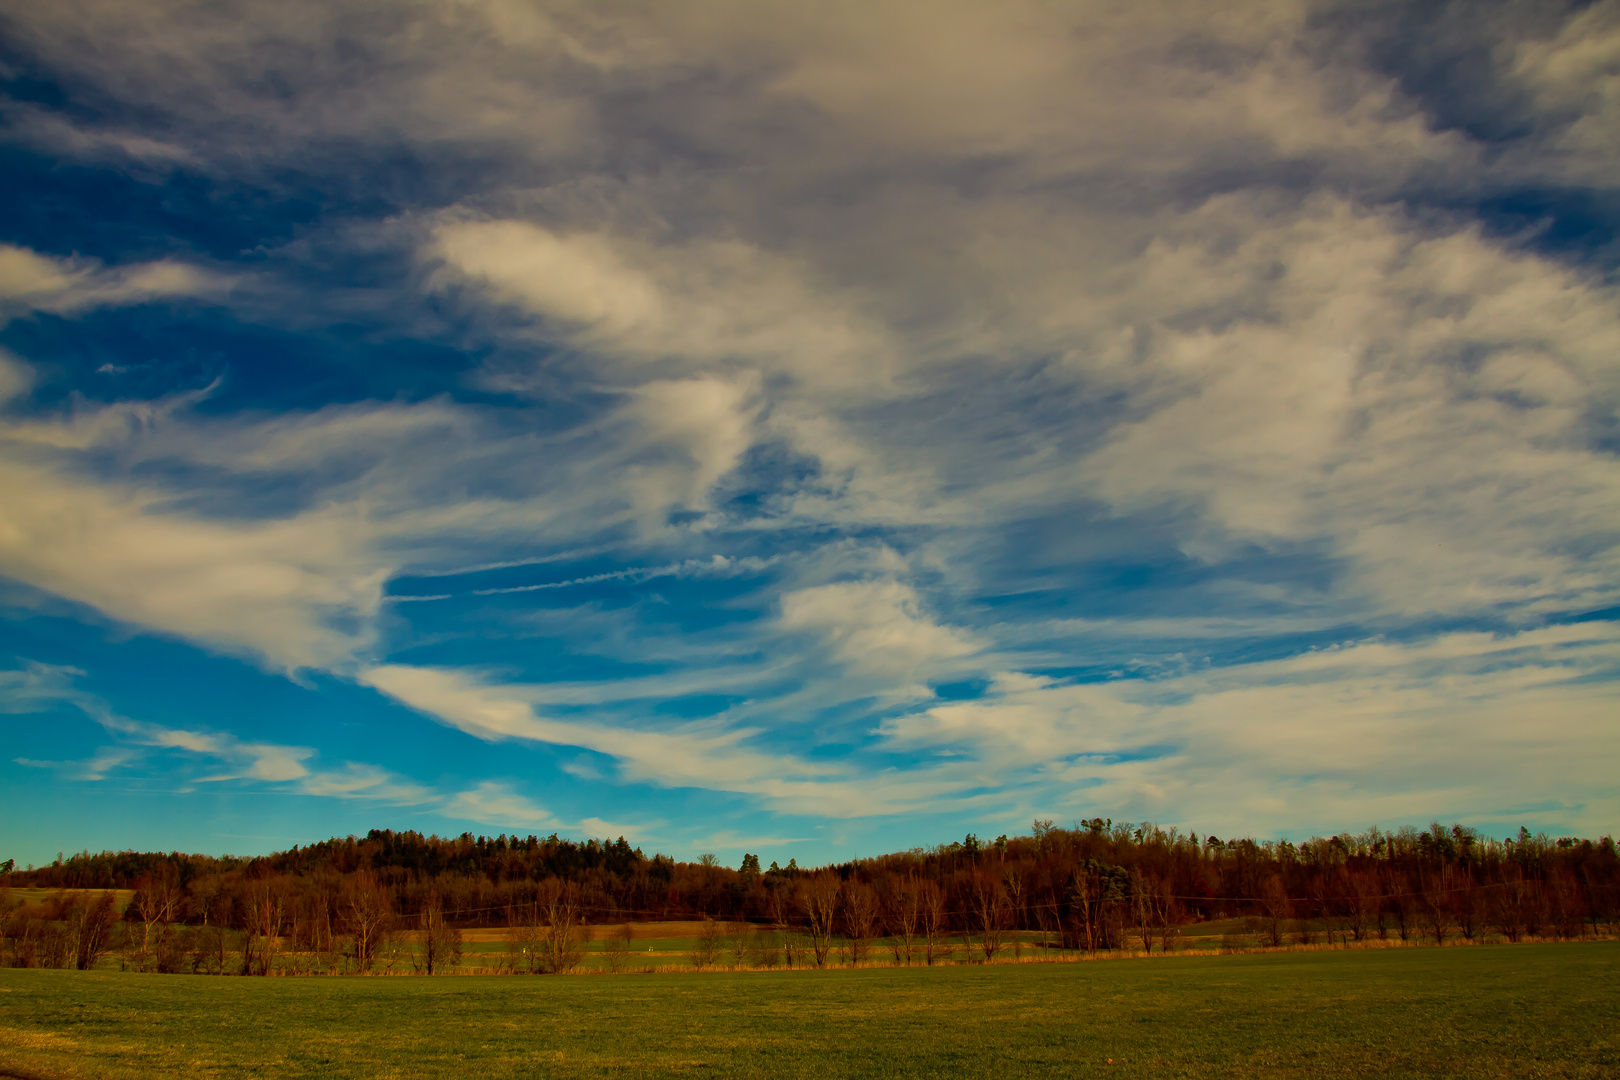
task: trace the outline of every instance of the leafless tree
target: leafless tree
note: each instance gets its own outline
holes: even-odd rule
[[[888,922],[895,962],[909,966],[913,963],[917,950],[917,940],[922,924],[922,904],[919,883],[913,875],[900,880],[889,898],[888,911]]]
[[[505,945],[506,957],[504,967],[513,973],[539,973],[542,962],[541,931],[538,905],[534,899],[507,904],[505,911],[507,926]]]
[[[801,881],[797,896],[798,903],[807,918],[811,946],[817,967],[825,968],[832,948],[835,922],[837,916],[840,885],[837,877],[830,874],[820,874]]]
[[[868,961],[871,943],[876,934],[878,915],[878,905],[876,895],[870,886],[852,879],[845,884],[843,891],[844,927],[849,946],[850,963],[855,967]]]
[[[1454,925],[1453,910],[1453,894],[1456,879],[1450,867],[1442,867],[1421,877],[1422,890],[1418,898],[1424,928],[1437,944],[1441,946]]]
[[[750,934],[747,955],[747,960],[750,966],[766,969],[775,967],[780,960],[782,949],[782,931],[773,927],[759,929]]]
[[[921,904],[925,962],[931,966],[950,957],[954,951],[948,940],[949,926],[946,895],[936,882],[923,880],[918,887]]]
[[[1024,928],[1025,916],[1025,894],[1023,877],[1016,867],[1006,867],[1003,873],[1004,882],[1009,904],[1008,917],[1009,937],[1015,958],[1020,957],[1023,943],[1019,931]]]
[[[1151,918],[1158,934],[1162,953],[1169,953],[1175,948],[1181,919],[1181,911],[1170,880],[1151,873],[1148,878],[1148,901]]]
[[[1003,945],[1011,915],[1011,903],[1004,886],[997,876],[985,871],[974,873],[970,886],[969,896],[974,927],[980,934],[979,947],[987,963]]]
[[[584,921],[579,888],[576,883],[551,878],[541,884],[537,897],[536,907],[540,932],[540,969],[546,973],[559,974],[573,970],[582,962],[591,931]]]
[[[1548,877],[1546,892],[1550,900],[1555,925],[1559,936],[1566,939],[1582,938],[1585,933],[1585,917],[1582,891],[1573,875],[1566,872],[1555,872]]]
[[[108,948],[116,918],[112,893],[103,891],[97,898],[82,897],[70,910],[72,949],[72,960],[77,970],[90,970]]]
[[[1481,889],[1477,887],[1470,873],[1465,868],[1459,875],[1458,884],[1452,896],[1452,909],[1455,917],[1457,928],[1466,941],[1474,941],[1479,937],[1486,921],[1486,899]]]
[[[780,954],[787,967],[791,968],[802,965],[805,948],[802,937],[793,923],[793,914],[796,908],[795,893],[784,885],[767,892],[767,908],[773,923],[776,944],[780,946]]]
[[[1348,873],[1345,879],[1347,894],[1345,899],[1346,921],[1353,938],[1357,942],[1362,941],[1373,927],[1376,920],[1380,905],[1377,879],[1368,873],[1357,871]]]
[[[165,865],[156,872],[145,875],[138,881],[132,902],[142,923],[143,934],[138,956],[140,970],[149,970],[153,962],[154,938],[161,935],[178,913],[183,895],[173,868]]]
[[[633,939],[633,931],[630,925],[626,923],[616,928],[603,940],[603,955],[611,972],[618,973],[622,971],[628,962],[630,944]]]
[[[268,879],[261,879],[253,884],[249,892],[249,929],[246,947],[248,951],[250,973],[265,976],[269,974],[279,947],[285,919],[285,897],[281,882]]]
[[[1383,909],[1393,923],[1399,938],[1402,942],[1408,942],[1416,921],[1416,909],[1409,879],[1397,870],[1388,869],[1383,880],[1385,899]]]
[[[1284,943],[1286,927],[1293,913],[1293,902],[1288,896],[1280,877],[1273,875],[1266,879],[1261,888],[1260,903],[1263,914],[1262,930],[1265,942],[1274,947],[1279,947]]]
[[[222,927],[211,925],[205,925],[197,929],[191,940],[191,969],[193,973],[222,974],[226,963],[228,941],[226,930]]]
[[[461,932],[446,921],[439,893],[432,891],[419,914],[416,966],[430,976],[458,963],[462,952]]]
[[[1041,935],[1041,950],[1044,955],[1052,948],[1052,942],[1054,935],[1062,946],[1061,921],[1061,904],[1055,890],[1049,890],[1046,896],[1041,899],[1036,908],[1036,916]]]
[[[753,929],[748,923],[735,919],[728,927],[727,935],[731,952],[730,967],[741,968],[746,965],[749,953],[750,941]]]
[[[699,927],[693,948],[689,955],[692,966],[700,970],[713,966],[718,959],[721,951],[724,928],[723,924],[705,916]]]
[[[1493,892],[1491,907],[1491,922],[1500,934],[1510,942],[1518,943],[1526,934],[1525,913],[1528,888],[1522,873],[1516,866],[1505,872],[1504,878]]]
[[[394,917],[392,899],[387,890],[380,886],[370,869],[362,869],[351,877],[346,884],[340,903],[340,911],[353,943],[356,966],[362,972],[370,971],[383,936],[391,926]]]

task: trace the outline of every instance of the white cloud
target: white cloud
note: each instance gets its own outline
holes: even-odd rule
[[[368,639],[386,571],[366,548],[369,526],[354,509],[321,509],[284,521],[237,523],[212,521],[167,509],[157,493],[108,487],[0,453],[0,573],[95,608],[115,618],[224,647],[255,652],[276,665],[292,668],[338,664]]]
[[[483,740],[514,739],[583,748],[615,758],[623,779],[757,795],[778,811],[843,817],[892,812],[921,803],[941,792],[938,780],[895,777],[879,790],[854,778],[848,765],[818,763],[788,754],[774,754],[742,745],[761,732],[750,730],[718,730],[708,724],[692,724],[670,730],[633,729],[598,723],[557,721],[538,715],[531,701],[545,692],[543,687],[487,684],[466,671],[390,665],[367,669],[361,680],[416,710]]]
[[[177,261],[164,260],[108,269],[96,260],[79,258],[60,259],[14,245],[0,244],[0,318],[32,310],[66,314],[94,307],[139,303],[166,297],[218,295],[228,289],[229,281],[214,274]]]
[[[528,221],[448,222],[436,228],[425,256],[442,261],[444,269],[435,279],[442,286],[462,280],[481,285],[493,298],[541,316],[548,335],[573,347],[622,362],[602,373],[618,379],[683,372],[713,365],[777,371],[813,385],[838,387],[852,383],[872,387],[882,378],[892,345],[879,326],[836,297],[834,288],[813,280],[808,266],[735,240],[661,244],[604,232],[560,235]],[[663,383],[665,393],[679,392],[680,383]]]
[[[14,103],[0,104],[0,117],[4,122],[4,138],[25,144],[33,149],[65,158],[117,164],[133,162],[164,169],[187,165],[197,166],[203,164],[195,155],[183,148],[134,131],[101,126],[77,124],[40,107]]]
[[[1505,253],[1469,231],[1427,236],[1390,215],[1359,213],[1331,201],[1299,217],[1250,219],[1240,246],[1222,252],[1199,243],[1150,252],[1138,270],[1155,295],[1178,297],[1183,310],[1228,308],[1225,319],[1176,331],[1171,307],[1130,372],[1142,414],[1079,466],[1086,482],[1122,509],[1177,499],[1199,507],[1214,533],[1185,538],[1192,550],[1230,538],[1286,541],[1326,539],[1355,571],[1347,590],[1394,612],[1459,611],[1555,596],[1557,605],[1599,606],[1614,587],[1618,559],[1606,523],[1620,503],[1620,472],[1584,433],[1587,411],[1620,404],[1620,382],[1610,358],[1620,346],[1620,293],[1540,258]],[[1211,204],[1204,212],[1224,226],[1243,210]]]
[[[85,699],[75,685],[75,680],[85,674],[82,670],[65,666],[44,664],[25,660],[21,668],[0,671],[0,713],[25,714],[41,711],[56,703],[76,704]]]
[[[485,684],[467,672],[389,664],[368,669],[361,675],[362,681],[420,711],[484,740],[518,739],[584,748],[614,757],[628,776],[670,784],[714,785],[733,790],[757,790],[785,771],[811,776],[826,775],[836,770],[749,751],[738,746],[750,733],[746,731],[714,733],[695,726],[683,732],[629,730],[590,723],[549,720],[538,716],[530,703],[531,687]]]
[[[1408,645],[1372,640],[1277,660],[1218,668],[1165,679],[1072,684],[1015,673],[1003,674],[981,699],[943,704],[883,723],[883,732],[896,748],[969,747],[984,773],[1033,787],[1079,814],[1090,808],[1178,822],[1220,814],[1223,828],[1265,832],[1339,826],[1357,814],[1392,821],[1439,814],[1490,820],[1538,811],[1552,792],[1559,820],[1601,830],[1616,807],[1609,776],[1620,762],[1609,732],[1613,677],[1620,666],[1620,630],[1607,623],[1582,623],[1500,636],[1458,633]]]
[[[341,769],[313,772],[301,778],[297,789],[304,794],[322,797],[375,800],[395,805],[421,805],[439,801],[441,797],[431,788],[418,784],[380,767],[364,763],[346,762]]]
[[[1244,797],[1327,806],[1486,805],[1488,793],[1461,771],[1425,774],[1402,763],[1454,759],[1487,776],[1520,751],[1505,731],[1556,714],[1549,746],[1587,737],[1611,676],[1601,641],[1580,654],[1591,683],[1565,682],[1558,663],[1501,658],[1501,646],[1459,635],[1422,648],[1365,643],[1333,654],[1127,684],[1079,687],[1017,674],[1013,647],[1083,666],[1114,631],[1161,669],[1183,641],[1276,635],[1331,625],[1430,626],[1434,617],[1534,621],[1616,602],[1620,479],[1611,445],[1620,397],[1620,291],[1601,277],[1464,224],[1467,204],[1550,176],[1604,195],[1613,187],[1617,81],[1615,4],[1588,5],[1538,37],[1504,36],[1489,63],[1526,96],[1533,133],[1489,147],[1425,112],[1425,101],[1336,41],[1313,5],[887,4],[850,8],[462,4],[388,9],[290,3],[251,11],[63,0],[18,12],[11,31],[43,68],[165,125],[149,135],[14,108],[12,136],[90,159],[133,157],[274,189],[284,171],[363,182],[368,163],[410,155],[424,174],[384,225],[331,225],[272,254],[297,272],[316,267],[310,244],[382,245],[419,277],[371,311],[447,309],[456,347],[492,356],[477,385],[516,393],[498,406],[362,403],[279,417],[197,414],[194,396],[12,417],[0,429],[0,573],[128,621],[285,667],[338,669],[473,735],[579,746],[613,757],[627,778],[745,792],[775,806],[850,814],[929,805],[980,785],[1079,784],[1149,809]],[[684,568],[706,541],[783,548],[769,579],[735,605],[749,631],[656,638],[629,613],[551,613],[574,648],[665,661],[669,673],[615,683],[497,686],[464,671],[375,663],[383,585],[391,575],[584,550],[637,565]],[[223,294],[223,280],[173,260],[119,267],[1,247],[0,312],[73,312],[164,296]],[[925,700],[932,676],[1006,667],[987,698],[885,720],[893,744],[983,759],[928,762],[878,785],[854,758],[828,766],[797,741],[828,702]],[[1093,582],[1179,547],[1215,585],[1162,596],[1152,619],[1091,618]],[[234,754],[232,773],[339,793],[393,790],[364,769],[322,774],[293,748],[255,750],[194,737],[192,752]],[[633,716],[628,703],[706,691],[749,696],[723,719],[691,725]],[[15,410],[52,358],[0,359],[0,400]],[[461,797],[513,818],[545,812],[487,784]],[[752,501],[717,498],[757,453],[765,479]],[[611,703],[600,723],[555,719],[547,706]],[[1179,748],[1167,758],[1112,760],[1156,740]],[[467,590],[553,597],[551,582]],[[1020,606],[1026,587],[1081,618]],[[1510,639],[1552,655],[1558,630]],[[1449,702],[1467,700],[1480,719],[1477,739]],[[1310,771],[1322,745],[1343,775]],[[1558,790],[1538,756],[1524,775]],[[419,332],[415,313],[377,333]]]
[[[20,669],[0,670],[0,713],[25,714],[41,712],[58,703],[73,706],[121,741],[121,745],[101,748],[90,759],[69,761],[14,760],[29,767],[59,769],[82,781],[102,781],[110,771],[126,766],[151,767],[150,750],[177,750],[207,761],[210,774],[193,776],[188,768],[184,774],[197,784],[248,781],[291,786],[291,790],[312,796],[375,800],[396,805],[411,805],[441,801],[436,793],[377,766],[347,761],[339,770],[312,770],[309,763],[319,755],[314,748],[242,739],[228,732],[187,730],[134,720],[114,712],[102,699],[76,686],[86,672],[73,668],[26,661]]]
[[[543,829],[554,824],[555,820],[550,813],[527,798],[513,792],[508,786],[486,781],[458,794],[440,810],[444,816],[474,822],[488,826],[518,829]]]
[[[940,624],[922,613],[919,597],[910,586],[892,581],[846,582],[817,586],[783,594],[781,601],[781,627],[790,632],[806,632],[820,639],[838,660],[856,672],[909,681],[939,664],[974,652],[979,647],[963,632]]]
[[[1541,147],[1543,166],[1570,179],[1612,189],[1616,166],[1620,164],[1620,40],[1620,6],[1609,0],[1578,9],[1551,38],[1522,40],[1506,51],[1510,57],[1509,71],[1512,79],[1529,92],[1536,109],[1556,132],[1549,145]]]
[[[625,466],[625,484],[637,506],[659,508],[674,504],[701,506],[716,483],[735,466],[752,441],[748,385],[708,378],[650,382],[639,387],[622,416],[634,426],[635,461]]]
[[[29,390],[34,380],[34,373],[29,366],[20,362],[10,355],[0,351],[0,406],[3,406],[13,399],[21,396]]]
[[[127,748],[102,748],[88,759],[63,761],[30,759],[20,757],[12,759],[15,763],[31,768],[52,770],[72,779],[90,782],[103,780],[111,772],[137,758],[137,754]]]

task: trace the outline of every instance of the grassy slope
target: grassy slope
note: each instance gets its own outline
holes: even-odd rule
[[[711,1075],[827,1076],[1303,1076],[1594,1077],[1620,1074],[1620,943],[1599,943],[1241,955],[1070,964],[778,973],[551,978],[515,977],[260,979],[0,969],[0,1071],[26,1076],[511,1077],[666,1073],[707,1067]]]

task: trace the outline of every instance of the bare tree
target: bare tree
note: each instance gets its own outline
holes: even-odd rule
[[[692,950],[689,956],[692,966],[700,970],[713,966],[719,958],[724,934],[724,925],[704,915]]]
[[[539,972],[542,964],[541,929],[538,903],[532,900],[508,904],[505,911],[507,922],[505,966],[513,973],[521,972],[531,974]]]
[[[1061,903],[1055,890],[1048,890],[1046,896],[1040,900],[1036,908],[1036,916],[1041,935],[1041,950],[1044,955],[1052,948],[1052,938],[1056,935],[1060,948],[1063,943],[1061,932]]]
[[[744,921],[734,920],[728,927],[728,939],[731,951],[730,966],[737,968],[743,968],[746,964],[749,952],[750,938],[752,934],[752,927]]]
[[[615,929],[604,939],[602,952],[611,972],[618,973],[624,969],[628,961],[630,943],[633,939],[633,931],[630,925],[626,923]]]
[[[1574,876],[1565,871],[1552,873],[1548,879],[1546,892],[1551,900],[1553,916],[1558,935],[1566,939],[1583,938],[1585,931],[1585,918],[1582,893]]]
[[[191,970],[195,973],[218,974],[223,973],[226,961],[228,941],[225,929],[215,925],[204,925],[198,929],[191,941]]]
[[[1523,900],[1522,911],[1527,937],[1538,938],[1546,936],[1550,915],[1550,907],[1543,882],[1538,879],[1526,879]]]
[[[830,874],[821,874],[800,882],[797,898],[799,906],[807,917],[811,946],[817,967],[825,968],[832,948],[840,888],[838,879]]]
[[[1153,936],[1155,928],[1153,918],[1154,906],[1149,880],[1139,871],[1133,871],[1131,875],[1130,900],[1137,931],[1145,952],[1151,953]]]
[[[1362,941],[1374,926],[1380,906],[1377,881],[1370,873],[1357,871],[1348,874],[1345,882],[1348,894],[1345,901],[1348,928],[1356,942]]]
[[[1403,942],[1408,941],[1415,923],[1415,908],[1409,879],[1401,872],[1389,868],[1384,879],[1385,904],[1384,909],[1393,922],[1399,938]]]
[[[362,869],[347,880],[340,904],[340,913],[353,942],[356,967],[363,972],[370,971],[382,938],[393,922],[393,908],[391,896],[378,882],[370,869]]]
[[[1152,919],[1159,935],[1161,952],[1168,954],[1175,949],[1181,918],[1181,911],[1170,880],[1155,874],[1148,877],[1148,901]]]
[[[1293,902],[1287,894],[1280,876],[1272,875],[1266,879],[1261,888],[1260,902],[1263,913],[1262,929],[1266,943],[1274,947],[1279,947],[1284,943],[1286,928],[1293,911]]]
[[[867,961],[872,940],[876,935],[878,916],[878,905],[876,895],[870,886],[853,879],[845,884],[843,901],[845,934],[849,944],[849,953],[852,966],[859,966]]]
[[[1422,879],[1422,890],[1418,898],[1424,927],[1437,945],[1442,945],[1453,925],[1452,894],[1455,879],[1450,867],[1441,866],[1438,871],[1424,875]]]
[[[437,891],[432,891],[419,915],[419,934],[416,962],[418,969],[429,975],[458,963],[462,952],[461,932],[446,921],[441,900]]]
[[[80,899],[70,910],[73,964],[79,970],[90,970],[106,951],[110,943],[113,926],[116,922],[113,895],[105,891],[93,900],[87,897]]]
[[[791,920],[793,907],[792,896],[786,887],[777,887],[767,892],[767,906],[773,925],[773,952],[779,946],[781,957],[789,968],[796,966],[798,947],[797,936],[792,927]],[[774,966],[774,960],[772,963],[764,966]]]
[[[386,925],[379,935],[374,957],[374,965],[384,973],[391,975],[396,967],[403,963],[407,950],[404,931],[397,922]]]
[[[1459,875],[1460,882],[1452,896],[1452,907],[1458,929],[1466,940],[1475,942],[1483,929],[1486,919],[1486,908],[1485,897],[1481,889],[1477,887],[1470,873],[1465,868]]]
[[[274,879],[260,878],[250,886],[248,901],[248,932],[244,945],[244,974],[268,975],[279,947],[285,916],[285,899],[283,883]]]
[[[948,960],[954,951],[948,940],[949,926],[946,895],[935,881],[922,881],[919,886],[919,895],[921,904],[925,962],[931,967],[936,961]]]
[[[975,928],[980,932],[980,949],[986,962],[990,961],[1003,944],[1008,925],[1011,908],[1010,900],[1002,883],[987,872],[981,871],[974,874],[971,882],[969,896]]]
[[[922,904],[919,883],[914,875],[900,880],[889,900],[888,911],[888,925],[896,964],[911,965],[916,957],[918,936],[922,923]]]
[[[139,968],[144,971],[151,967],[156,935],[161,936],[177,914],[183,895],[172,867],[164,864],[154,873],[143,875],[138,881],[132,902],[142,922],[143,934],[139,952]]]
[[[1024,882],[1021,874],[1014,868],[1004,868],[1004,881],[1009,903],[1008,917],[1009,935],[1015,958],[1021,957],[1023,940],[1018,932],[1024,928],[1025,912]]]
[[[750,936],[747,957],[748,962],[752,967],[768,969],[775,967],[780,959],[782,948],[782,932],[774,927],[755,930]]]
[[[221,879],[216,875],[209,874],[193,880],[186,902],[191,917],[205,926],[211,925],[211,919],[220,905],[221,897]]]
[[[578,884],[551,878],[541,884],[536,905],[540,930],[540,969],[546,973],[559,974],[573,970],[582,962],[590,936],[589,927],[585,925]]]
[[[1518,943],[1526,934],[1525,918],[1526,899],[1528,890],[1521,871],[1516,867],[1512,867],[1494,892],[1491,907],[1492,924],[1508,942]]]

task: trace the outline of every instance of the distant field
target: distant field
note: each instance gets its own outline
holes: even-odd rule
[[[19,888],[13,887],[6,890],[11,903],[39,904],[51,897],[63,893],[74,895],[87,894],[91,896],[99,896],[103,891],[112,893],[114,900],[114,910],[122,914],[133,899],[134,889],[83,890],[73,889]]]
[[[688,969],[702,923],[696,920],[634,923],[624,970],[635,972],[667,972]],[[463,953],[458,970],[466,974],[493,973],[503,969],[510,930],[504,927],[462,929]],[[1182,926],[1172,950],[1177,952],[1218,951],[1229,941],[1228,934],[1240,934],[1244,949],[1265,951],[1253,933],[1245,933],[1245,920],[1237,918]],[[1004,963],[1018,959],[1033,963],[1045,958],[1069,962],[1077,956],[1073,951],[1058,951],[1055,937],[1043,942],[1043,934],[1026,931],[1008,935],[995,962]],[[586,973],[607,970],[603,940],[619,928],[615,925],[593,926],[579,970]],[[969,963],[979,958],[976,938],[971,945],[959,934],[947,939],[952,954],[942,964]],[[894,962],[889,939],[881,938],[872,942],[870,957],[873,967]],[[1353,948],[1430,947],[1416,934],[1410,942],[1370,940]],[[724,938],[716,967],[736,967],[730,935]],[[396,965],[395,972],[411,969],[408,953]],[[1318,947],[1327,948],[1325,933],[1318,931]],[[835,953],[835,963],[842,965],[842,953]],[[1312,948],[1290,944],[1289,949]],[[1162,947],[1155,941],[1155,952]]]
[[[274,978],[125,975],[48,970],[0,969],[0,1073],[39,1078],[256,1077],[584,1077],[689,1073],[780,1078],[865,1076],[1408,1077],[1613,1077],[1620,1073],[1620,943],[1586,943],[1204,956],[1059,964],[608,977]]]

